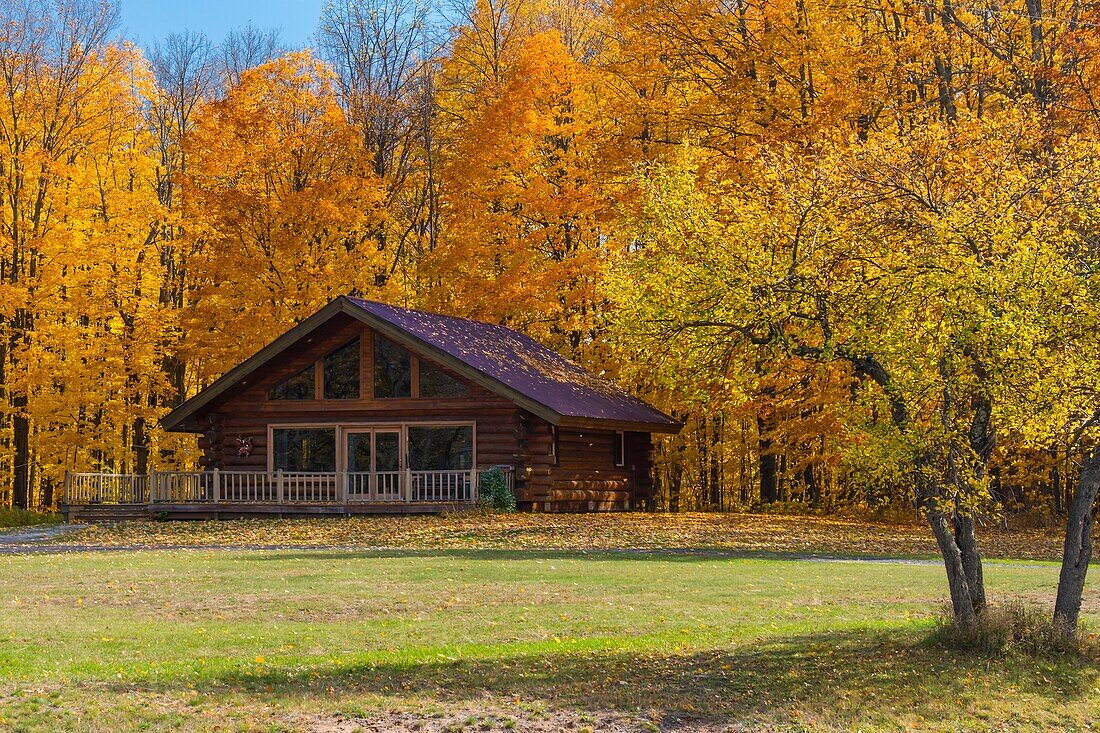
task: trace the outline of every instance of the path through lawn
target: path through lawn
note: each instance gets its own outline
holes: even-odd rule
[[[308,550],[283,552],[189,550],[0,556],[0,730],[77,731],[182,730],[622,730],[896,730],[900,729],[983,730],[1003,724],[1013,730],[1088,729],[1100,704],[1100,677],[1094,667],[1067,660],[968,660],[924,645],[930,613],[943,602],[942,570],[934,565],[839,563],[681,554],[474,549],[410,549],[389,551]],[[1058,570],[1050,563],[989,563],[988,578],[993,593],[1048,603]],[[1087,621],[1100,620],[1096,605],[1088,606]]]

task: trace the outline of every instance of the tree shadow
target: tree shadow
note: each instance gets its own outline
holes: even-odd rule
[[[207,679],[211,692],[293,699],[339,696],[414,697],[465,706],[489,699],[539,701],[562,707],[629,713],[644,711],[661,716],[694,715],[720,721],[789,718],[808,710],[820,718],[843,721],[879,716],[885,708],[932,720],[979,703],[987,696],[1031,695],[1041,699],[1044,708],[1081,701],[1099,684],[1100,668],[1070,657],[1039,660],[1018,657],[994,658],[961,654],[934,646],[914,635],[864,631],[810,634],[701,652],[582,652],[525,654],[489,659],[408,659],[397,662],[272,666],[228,672]],[[140,687],[163,693],[181,692],[189,681],[149,683]]]

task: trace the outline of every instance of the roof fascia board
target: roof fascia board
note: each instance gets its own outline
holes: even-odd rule
[[[581,430],[611,430],[615,431],[678,434],[682,429],[683,425],[678,421],[674,420],[669,424],[624,421],[596,418],[563,417],[558,426],[562,428]]]

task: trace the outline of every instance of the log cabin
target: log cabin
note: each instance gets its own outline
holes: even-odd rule
[[[169,514],[240,515],[259,513],[352,513],[376,511],[429,511],[476,502],[480,475],[493,467],[502,470],[521,510],[550,512],[639,509],[653,505],[652,434],[679,432],[678,421],[526,336],[504,326],[340,296],[172,411],[160,421],[166,430],[199,434],[202,472],[152,474],[141,497]],[[83,478],[75,474],[67,483],[69,504],[81,502]]]

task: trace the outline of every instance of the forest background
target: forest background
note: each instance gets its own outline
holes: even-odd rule
[[[0,503],[31,508],[55,507],[65,470],[134,472],[196,465],[196,439],[160,432],[158,417],[334,297],[342,293],[497,322],[519,329],[657,404],[686,423],[682,435],[658,443],[659,508],[728,510],[767,506],[793,511],[911,514],[919,507],[1041,521],[1066,511],[1081,469],[1092,465],[1100,415],[1100,118],[1100,5],[1073,1],[939,2],[779,0],[480,0],[441,8],[423,0],[348,0],[326,4],[310,49],[285,49],[274,31],[243,27],[218,44],[185,30],[143,50],[118,35],[118,8],[96,0],[8,0],[0,9]]]

